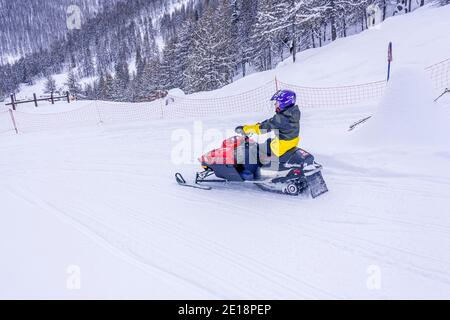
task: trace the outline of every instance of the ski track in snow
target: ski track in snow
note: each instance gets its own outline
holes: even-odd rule
[[[10,191],[0,196],[19,198],[32,205],[82,228],[93,240],[113,249],[116,255],[143,267],[146,272],[198,289],[205,298],[384,298],[428,296],[442,298],[450,297],[450,221],[448,214],[450,180],[448,160],[443,152],[436,156],[435,169],[427,172],[416,171],[414,165],[420,165],[415,152],[402,150],[390,155],[371,150],[360,150],[354,146],[338,147],[338,141],[342,139],[351,120],[364,116],[368,111],[349,108],[335,117],[325,110],[305,111],[303,126],[304,147],[314,153],[325,168],[324,175],[330,189],[329,193],[315,200],[306,197],[294,198],[263,192],[253,186],[220,185],[209,191],[179,188],[172,175],[179,170],[191,178],[198,165],[174,166],[170,159],[172,129],[184,128],[191,130],[193,121],[157,122],[136,125],[74,130],[70,133],[26,135],[0,137],[3,152],[0,160],[1,188]],[[367,268],[373,265],[380,266],[382,290],[367,289]],[[204,120],[204,128],[230,129],[243,119],[235,117],[223,120]],[[408,168],[402,168],[401,163],[410,160]],[[255,120],[256,115],[250,115],[247,120]],[[12,211],[20,209],[20,202]]]

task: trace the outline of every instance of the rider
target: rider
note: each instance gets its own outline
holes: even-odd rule
[[[248,135],[253,134],[259,135],[273,131],[277,137],[273,140],[269,139],[267,143],[270,144],[270,152],[278,158],[280,158],[290,150],[297,147],[300,141],[300,123],[301,113],[298,106],[296,104],[296,93],[290,90],[279,90],[270,100],[274,101],[276,114],[271,118],[257,124],[251,125],[240,126],[236,128],[236,133]]]

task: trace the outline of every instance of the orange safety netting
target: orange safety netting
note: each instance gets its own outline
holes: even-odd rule
[[[94,104],[93,104],[75,110],[63,112],[46,114],[32,113],[28,113],[16,111],[14,112],[14,116],[19,132],[28,132],[45,130],[62,129],[73,128],[78,127],[95,125],[99,123]]]
[[[209,117],[218,117],[247,112],[263,112],[267,110],[269,100],[277,88],[295,90],[300,97],[299,102],[300,107],[332,107],[356,104],[363,102],[379,100],[383,96],[386,86],[386,81],[382,81],[350,86],[317,88],[307,87],[285,83],[273,80],[260,87],[231,96],[221,97],[201,98],[170,96],[156,101],[144,103],[123,103],[96,101],[89,105],[70,111],[49,114],[29,113],[13,111],[13,115],[19,132],[28,132],[52,129],[61,129],[96,125],[100,123],[116,123],[162,119],[175,119]],[[441,62],[426,68],[435,88],[440,91],[450,87],[450,59]],[[0,115],[0,133],[15,131],[11,116],[10,111],[2,111]]]
[[[351,86],[315,88],[298,86],[279,82],[280,89],[290,89],[296,92],[300,96],[299,103],[299,107],[325,107],[342,106],[356,104],[365,101],[378,100],[383,96],[386,85],[386,81],[376,82]]]
[[[195,98],[169,96],[166,99],[163,107],[164,117],[168,119],[181,118],[213,117],[230,115],[238,113],[249,112],[260,112],[266,109],[269,101],[276,88],[274,80],[258,88],[246,92],[231,96],[214,98],[203,98],[199,99]]]
[[[164,118],[162,107],[162,100],[157,100],[157,101],[142,103],[127,103],[105,102],[96,102],[95,107],[99,122],[104,123],[117,123],[129,121],[140,121],[160,119]]]
[[[444,91],[446,88],[450,88],[450,59],[448,59],[443,61],[426,68],[425,70],[429,75],[432,80],[435,89],[440,91]]]

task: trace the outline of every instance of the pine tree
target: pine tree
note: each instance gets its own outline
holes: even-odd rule
[[[103,73],[99,75],[97,90],[96,95],[96,99],[103,100],[107,99],[106,98],[106,81],[104,76]]]
[[[112,77],[111,73],[107,72],[105,76],[105,81],[103,91],[103,99],[106,100],[114,100],[116,96],[116,92],[115,83],[113,76]]]
[[[115,69],[114,93],[111,98],[116,101],[125,101],[130,100],[130,97],[126,96],[127,90],[130,83],[130,78],[128,64],[123,57],[122,60],[116,64]]]
[[[95,75],[95,70],[93,62],[92,57],[91,51],[89,47],[87,47],[84,52],[84,54],[82,66],[82,75],[86,77],[90,77],[94,75]]]
[[[256,19],[257,13],[257,1],[253,0],[241,0],[239,1],[235,1],[233,8],[233,17],[237,26],[237,36],[233,35],[236,40],[235,46],[238,50],[237,57],[240,61],[240,66],[242,73],[243,78],[247,75],[247,66],[250,62],[251,57],[253,49],[251,43],[251,33]],[[233,29],[232,32],[236,32]]]
[[[251,36],[253,52],[252,59],[256,65],[258,70],[262,71],[271,69],[273,66],[273,53],[275,52],[281,31],[286,28],[285,23],[283,23],[283,14],[284,4],[276,0],[262,0],[258,2],[257,15]]]
[[[146,101],[155,91],[161,88],[159,81],[160,67],[160,63],[159,58],[154,58],[149,60],[144,69],[143,75],[140,82],[138,87],[142,100]]]
[[[54,78],[50,75],[48,75],[46,79],[45,86],[45,91],[46,93],[50,93],[56,91],[56,82]]]
[[[186,74],[188,67],[188,61],[189,55],[192,49],[193,42],[192,41],[192,35],[194,31],[195,25],[194,21],[192,19],[188,19],[178,31],[177,40],[174,44],[174,53],[173,51],[174,66],[173,79],[175,84],[174,88],[180,88],[184,89],[187,87]]]
[[[181,72],[181,60],[187,61],[187,57],[183,56],[181,57],[177,56],[176,50],[178,38],[172,38],[166,45],[163,51],[162,56],[162,60],[160,68],[160,79],[163,88],[167,89],[178,88],[182,87],[183,83],[184,76]]]
[[[186,88],[188,92],[203,91],[213,90],[221,87],[231,82],[235,68],[235,61],[233,61],[233,55],[231,45],[231,31],[229,25],[226,21],[229,16],[228,1],[223,1],[217,9],[212,7],[207,9],[197,24],[192,39],[192,50],[189,55],[188,66],[186,73],[188,84]]]
[[[65,84],[71,94],[76,96],[81,94],[82,93],[82,89],[78,79],[73,69],[68,73],[66,82]]]

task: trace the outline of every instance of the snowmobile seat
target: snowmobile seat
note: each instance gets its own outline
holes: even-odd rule
[[[282,156],[280,162],[285,164],[288,166],[302,166],[306,165],[306,166],[314,164],[315,159],[313,155],[308,152],[304,150],[299,148],[295,148],[292,152],[289,152]]]
[[[263,166],[264,168],[273,170],[278,171],[283,171],[290,170],[294,167],[301,167],[305,165],[312,165],[315,159],[311,154],[302,149],[296,147],[290,150],[283,155],[279,158],[275,157],[271,158],[271,161]],[[276,164],[272,164],[275,160]]]

